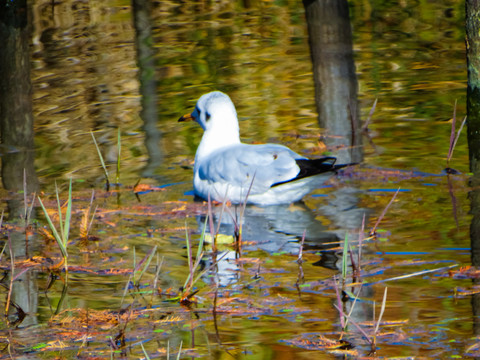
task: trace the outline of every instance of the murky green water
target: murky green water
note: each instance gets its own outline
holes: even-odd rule
[[[205,358],[335,358],[337,354],[305,343],[319,335],[338,340],[340,327],[332,278],[341,269],[339,242],[348,231],[350,239],[356,239],[365,213],[367,234],[399,186],[401,190],[380,224],[378,240],[367,240],[363,248],[361,300],[354,306],[353,319],[370,331],[374,300],[378,314],[385,286],[389,288],[384,320],[378,340],[378,357],[466,357],[477,349],[468,349],[478,342],[475,297],[456,294],[456,289],[472,289],[472,279],[449,275],[448,265],[470,265],[468,175],[444,176],[449,145],[451,121],[455,100],[458,124],[465,114],[464,3],[459,1],[415,2],[351,1],[350,8],[361,119],[365,120],[375,99],[377,103],[364,144],[364,163],[305,198],[305,206],[248,209],[245,219],[243,257],[236,263],[232,246],[221,247],[229,261],[222,261],[215,281],[220,285],[217,316],[212,316],[215,277],[207,272],[198,283],[198,302],[190,310],[169,299],[177,295],[188,274],[185,229],[197,242],[208,206],[193,202],[191,179],[195,151],[202,132],[195,124],[176,123],[179,116],[192,110],[198,96],[215,88],[227,92],[236,105],[244,142],[279,142],[307,156],[320,156],[325,149],[319,139],[309,45],[302,3],[285,1],[156,3],[152,13],[152,38],[157,82],[159,143],[149,154],[141,113],[141,93],[130,1],[66,2],[34,1],[32,5],[33,37],[31,46],[33,99],[35,122],[35,168],[40,184],[41,198],[54,210],[55,180],[61,187],[66,200],[67,179],[74,179],[74,224],[71,237],[69,286],[62,299],[63,278],[52,283],[45,266],[29,270],[15,301],[29,300],[27,319],[12,330],[2,321],[2,342],[27,357],[110,356],[116,336],[124,330],[126,342],[123,353],[132,359],[144,356],[140,342],[151,357],[165,357],[167,342],[175,355],[182,341],[186,356]],[[103,172],[90,132],[94,132],[114,178],[117,149],[117,128],[121,133],[120,188],[106,193]],[[60,253],[55,243],[35,231],[27,255],[60,260]],[[78,239],[82,213],[89,205],[91,189],[95,190],[97,211],[90,233],[99,239],[84,242]],[[157,251],[139,289],[124,290],[132,270],[145,255],[156,245]],[[468,172],[468,151],[464,134],[459,140],[450,165],[464,174]],[[358,356],[368,354],[369,345],[354,326],[344,337],[354,345]],[[296,259],[303,230],[307,229],[302,280],[297,284],[300,271]],[[94,320],[95,311],[112,311],[120,325]],[[139,181],[161,189],[135,197],[132,187]],[[223,216],[222,234],[233,234],[233,222],[228,214]],[[47,224],[41,209],[35,209],[33,218],[39,228]],[[160,293],[151,294],[157,264],[163,262],[156,287]],[[428,269],[441,270],[402,279],[386,280]],[[15,229],[6,232],[20,244],[25,237]],[[91,311],[90,322],[77,320],[81,311]],[[153,168],[147,165],[159,154],[162,162]],[[11,263],[4,253],[1,266],[7,270]]]

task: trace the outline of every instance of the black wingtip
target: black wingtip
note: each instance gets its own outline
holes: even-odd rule
[[[272,187],[273,187],[290,182],[317,175],[324,173],[331,172],[335,173],[339,169],[350,166],[356,165],[359,163],[352,163],[335,165],[336,159],[335,157],[325,157],[318,159],[297,159],[296,162],[300,169],[300,170],[296,177],[286,181],[273,184]]]

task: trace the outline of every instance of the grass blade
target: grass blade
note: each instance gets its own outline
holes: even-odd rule
[[[57,231],[41,199],[38,197],[41,206],[47,220],[50,230],[51,230],[54,237],[55,238],[64,258],[68,256],[66,247],[65,246],[60,235]]]
[[[95,145],[102,167],[104,171],[104,174],[106,179],[106,183],[107,191],[109,190],[110,184],[108,171],[106,166],[104,160],[97,142],[94,135],[92,131],[90,131],[91,135]]]
[[[59,192],[58,187],[56,181],[55,183],[56,197],[57,201],[58,213],[59,221],[60,233],[62,242],[63,242],[64,236],[63,218],[62,215],[61,202],[59,196]]]
[[[466,122],[467,118],[467,116],[465,116],[461,124],[454,141],[452,147],[451,152],[449,152],[449,156],[447,160],[447,164],[449,164],[450,161],[454,150],[460,135],[463,128]]]
[[[139,283],[145,272],[148,268],[153,257],[154,256],[157,249],[157,246],[154,246],[145,256],[143,260],[141,261],[137,267],[138,268],[140,268],[143,263],[145,263],[141,272],[137,280],[137,283]],[[137,273],[138,269],[135,270]]]
[[[449,147],[449,151],[447,157],[447,166],[448,164],[453,152],[453,146],[455,137],[456,119],[456,112],[457,100],[455,100],[454,108],[453,113],[451,130]]]
[[[144,355],[146,360],[150,360],[150,358],[144,347],[143,343],[141,342],[140,344]]]
[[[378,331],[379,327],[385,308],[387,295],[387,287],[385,287],[384,294],[382,302],[381,310],[379,315],[377,323],[375,329],[375,335]]]
[[[177,356],[177,360],[180,360],[181,356],[181,352],[183,343],[183,339],[180,344]]]
[[[376,229],[382,220],[386,213],[388,209],[394,201],[400,190],[400,186],[395,193],[390,201],[384,209],[382,213],[375,224],[373,228],[370,232],[370,236],[371,235],[375,234],[376,230]]]
[[[347,271],[348,263],[347,265],[348,247],[348,233],[346,233],[345,236],[343,247],[342,266],[342,278],[344,282],[345,280],[347,275]]]
[[[186,289],[188,285],[189,285],[193,278],[193,266],[192,253],[188,230],[187,220],[185,220],[186,241],[187,247],[187,251],[189,270],[189,274],[186,280],[183,288]]]
[[[64,245],[67,246],[67,244],[69,237],[69,232],[71,220],[72,200],[72,179],[70,179],[69,186],[69,191],[68,195],[67,208],[64,223],[64,232],[63,230],[64,235],[63,242],[64,240]]]
[[[394,281],[408,278],[423,275],[434,272],[449,270],[450,269],[458,266],[458,264],[454,264],[449,266],[433,269],[424,270],[404,275],[397,276],[377,281],[368,283],[363,283],[364,286],[370,286],[374,284],[383,283],[389,281]]]
[[[373,114],[375,110],[377,104],[378,98],[376,98],[370,110],[369,115],[368,115],[364,125],[363,124],[362,131],[364,131],[364,132],[368,130],[368,126],[371,120]]]

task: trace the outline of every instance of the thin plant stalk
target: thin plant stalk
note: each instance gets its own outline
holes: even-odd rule
[[[159,255],[157,251],[157,259],[156,270],[153,283],[152,286],[152,292],[151,303],[153,303],[154,296],[156,292],[158,281],[159,275],[164,262],[164,258],[163,255],[159,263]]]
[[[226,209],[226,201],[223,201],[222,203],[222,207],[220,213],[220,215],[217,222],[216,234],[218,234],[220,231],[221,222],[223,218],[223,215]],[[225,197],[226,199],[226,196]]]
[[[368,116],[365,122],[365,123],[362,128],[362,132],[363,130],[364,132],[368,130],[368,126],[371,120],[373,114],[375,110],[377,104],[378,98],[376,98],[371,108]]]
[[[354,255],[353,252],[352,248],[351,243],[348,243],[348,247],[350,258],[352,269],[352,277],[355,277],[355,275],[358,271],[358,269],[355,263]]]
[[[148,268],[152,259],[155,254],[157,247],[158,246],[154,246],[145,256],[134,269],[133,275],[134,281],[134,285],[137,286],[139,285],[141,279]],[[137,279],[136,274],[139,273],[139,275]],[[143,267],[141,265],[145,264]]]
[[[116,184],[118,185],[120,182],[120,171],[121,153],[121,133],[120,128],[118,128],[117,145],[118,152],[117,154],[117,158],[116,177]]]
[[[452,155],[462,130],[466,122],[467,118],[467,116],[465,116],[462,122],[454,140],[453,144],[451,144],[451,149],[449,152],[449,154],[447,160],[447,167],[449,167],[449,165]]]
[[[9,309],[10,307],[11,297],[13,289],[14,276],[15,264],[14,257],[10,235],[8,235],[8,239],[7,240],[9,248],[10,256],[11,268],[11,272],[10,283],[5,307],[5,311],[4,313],[6,318],[8,315]]]
[[[178,351],[177,358],[175,359],[180,360],[181,356],[182,347],[183,343],[183,339],[180,343],[179,349]]]
[[[140,342],[141,347],[146,360],[150,360],[150,358],[147,352],[146,351],[142,342]]]
[[[365,338],[368,343],[372,346],[372,348],[374,347],[373,340],[366,332],[363,328],[358,325],[355,321],[350,318],[349,321],[349,322],[357,328],[357,330],[359,330]],[[338,307],[334,304],[334,305],[337,309],[338,311]]]
[[[357,265],[359,276],[361,272],[361,263],[362,249],[364,236],[365,226],[365,213],[363,214],[362,225],[359,233],[358,252],[358,256]]]
[[[28,206],[27,187],[26,173],[26,169],[24,167],[23,180],[24,202],[24,230],[26,238],[28,241],[27,234],[27,229],[30,221],[31,215],[35,201],[36,193],[33,194],[32,199],[30,206]]]
[[[342,329],[342,333],[344,331],[346,326],[345,321],[345,315],[343,309],[343,304],[341,300],[340,293],[336,277],[335,275],[333,279],[334,280],[336,296],[338,306],[336,306],[336,307],[339,312],[340,324]]]
[[[217,237],[218,233],[216,232],[214,235],[214,224],[213,220],[212,203],[210,193],[208,195],[208,213],[207,215],[209,219],[209,224],[210,234],[212,241],[212,246],[213,258],[215,258],[215,254],[217,253]]]
[[[241,256],[242,233],[243,221],[245,211],[248,199],[249,196],[256,176],[256,173],[254,173],[244,201],[241,207],[240,217],[238,227],[238,228],[237,248],[240,255]]]
[[[205,274],[212,269],[215,265],[214,263],[206,268],[201,272],[200,272],[194,280],[193,283],[194,284]],[[229,252],[225,252],[221,257],[217,259],[217,262],[221,261],[228,253]],[[199,263],[199,260],[194,267],[197,268]],[[203,256],[203,253],[202,254]]]
[[[97,142],[94,135],[92,131],[90,131],[91,135],[95,145],[102,167],[103,168],[106,181],[106,186],[108,192],[110,188],[110,184],[108,171],[106,166],[101,152]]]
[[[384,294],[382,302],[382,304],[379,316],[375,328],[375,335],[378,332],[381,320],[383,316],[385,308],[387,296],[387,291],[388,287],[385,287]]]
[[[342,328],[342,333],[340,337],[340,341],[343,337],[343,334],[347,328],[349,322],[353,324],[363,335],[369,344],[370,343],[373,347],[373,339],[368,335],[364,329],[363,329],[350,318],[357,300],[360,294],[360,290],[355,297],[354,301],[350,310],[347,315],[343,310],[343,304],[340,297],[340,293],[335,275],[334,280],[337,302],[334,306],[337,310],[339,312],[340,324]]]
[[[184,290],[191,286],[191,282],[193,281],[193,270],[194,272],[193,265],[192,251],[191,247],[190,240],[188,232],[187,220],[185,220],[186,241],[187,249],[187,257],[189,269],[189,274],[185,282],[184,286]]]
[[[88,224],[86,237],[88,237],[89,232],[90,234],[90,229],[91,229],[93,224],[93,220],[95,220],[95,214],[97,213],[98,205],[97,205],[93,211],[92,216],[89,223]],[[90,204],[90,208],[91,208],[93,201],[93,197],[95,192],[96,191],[92,190],[92,198]]]
[[[157,285],[160,272],[163,265],[164,260],[164,256],[163,255],[159,263],[158,259],[159,255],[157,252],[157,262],[155,275],[153,284],[153,288],[155,289]]]
[[[455,137],[456,121],[456,112],[457,100],[455,100],[454,108],[453,113],[451,130],[449,146],[449,151],[447,157],[447,168],[453,152],[453,145]]]
[[[376,335],[375,328],[373,334],[373,335],[371,339],[371,350],[372,352],[375,351],[376,345]],[[373,316],[372,322],[374,326],[376,323],[375,317],[376,311],[376,303],[374,300],[373,305],[373,311],[372,318]]]
[[[338,284],[335,275],[334,280],[337,302],[338,303],[333,306],[338,310],[340,318],[340,322],[342,329],[342,333],[340,337],[340,341],[343,337],[343,333],[347,328],[349,322],[353,324],[363,335],[369,344],[373,345],[373,339],[368,335],[364,329],[363,329],[351,319],[352,312],[360,293],[360,291],[356,296],[349,313],[347,315],[343,310],[343,304],[340,297],[340,293],[338,288]]]
[[[207,215],[198,247],[195,263],[193,261],[192,248],[188,232],[188,229],[186,221],[185,222],[186,236],[187,250],[189,270],[189,274],[184,284],[184,298],[188,296],[190,292],[198,278],[194,279],[194,274],[199,265],[201,260],[203,257],[203,246],[205,237],[206,227],[208,219],[208,215]]]
[[[348,263],[347,259],[348,253],[348,233],[345,234],[345,235],[343,247],[342,266],[342,278],[344,282],[346,280]]]
[[[6,242],[0,253],[0,261],[1,259],[2,258],[4,253],[7,246],[7,244]],[[4,210],[2,210],[2,213],[0,217],[0,228],[1,228],[3,224]]]
[[[300,245],[299,252],[298,256],[297,261],[299,264],[303,263],[303,250],[306,234],[306,228],[303,233]]]
[[[95,193],[93,189],[89,207],[88,208],[84,214],[84,219],[83,217],[80,230],[80,234],[82,238],[87,239],[94,221],[96,212],[98,208],[98,205],[94,207],[91,217],[90,216],[91,210],[93,206],[94,195]],[[90,221],[88,221],[89,219],[90,217]]]
[[[357,301],[360,294],[362,288],[361,287],[355,297],[349,312],[346,318],[345,325],[346,326],[348,326],[348,323],[351,317],[351,315],[354,309],[354,307]]]
[[[370,232],[371,235],[375,234],[378,226],[382,220],[386,213],[388,209],[394,201],[400,190],[400,186],[395,193],[390,201],[384,209],[382,213],[378,219],[374,226]]]
[[[466,121],[467,117],[465,116],[459,129],[455,137],[456,123],[456,114],[457,100],[455,100],[454,108],[453,112],[452,121],[451,131],[449,145],[449,149],[447,157],[447,168],[449,168],[451,159],[453,154],[453,152],[459,137],[462,130]]]

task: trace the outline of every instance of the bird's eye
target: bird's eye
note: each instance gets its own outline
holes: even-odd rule
[[[207,111],[206,116],[206,120],[207,122],[210,118],[211,116]]]

